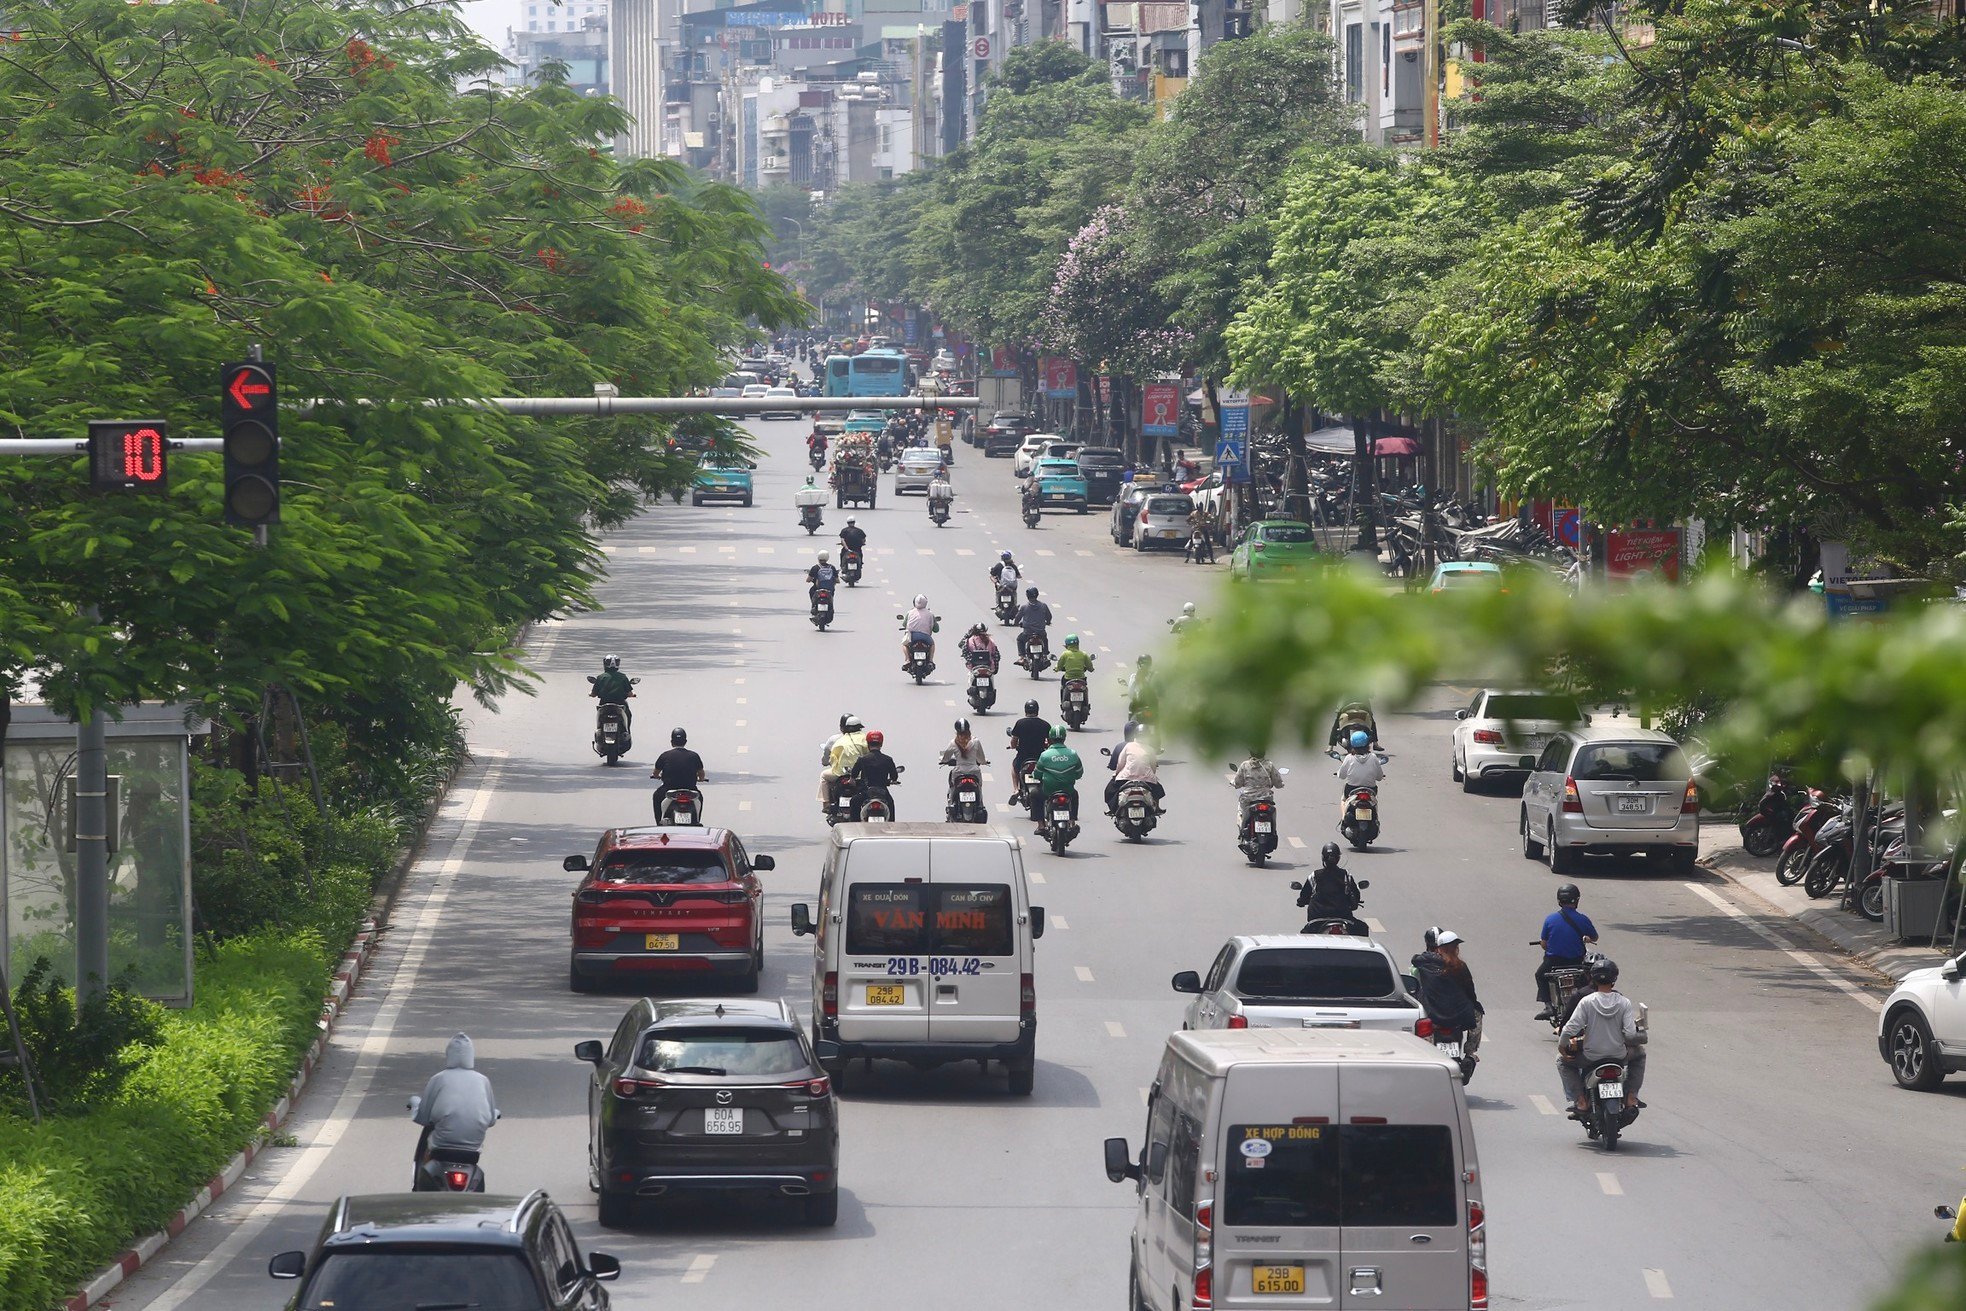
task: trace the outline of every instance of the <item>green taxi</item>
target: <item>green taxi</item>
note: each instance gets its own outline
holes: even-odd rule
[[[692,490],[691,500],[692,506],[700,506],[711,500],[736,501],[749,508],[753,503],[752,465],[736,456],[705,456]]]
[[[1246,581],[1288,574],[1307,567],[1317,559],[1320,548],[1309,525],[1299,521],[1267,518],[1248,525],[1231,555],[1230,576],[1233,581]]]
[[[1089,497],[1087,481],[1078,463],[1071,459],[1050,458],[1038,460],[1033,469],[1032,477],[1038,487],[1041,507],[1046,508],[1072,509],[1081,514],[1088,513]]]

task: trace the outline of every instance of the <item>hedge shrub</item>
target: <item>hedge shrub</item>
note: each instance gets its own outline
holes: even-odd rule
[[[320,1002],[337,949],[312,929],[235,937],[200,955],[197,1000],[190,1009],[166,1014],[159,1043],[140,1048],[115,1098],[84,1116],[47,1118],[38,1126],[23,1117],[0,1116],[0,1311],[49,1311],[137,1236],[157,1229],[254,1136],[317,1033]]]

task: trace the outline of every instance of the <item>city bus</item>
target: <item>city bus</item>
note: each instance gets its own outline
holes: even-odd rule
[[[870,349],[857,355],[836,354],[826,359],[824,394],[828,396],[898,396],[906,394],[907,378],[907,359],[899,350]]]

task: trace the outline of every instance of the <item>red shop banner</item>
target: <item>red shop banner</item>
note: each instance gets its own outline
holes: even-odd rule
[[[1649,576],[1655,581],[1678,582],[1681,576],[1682,529],[1612,529],[1606,533],[1605,573],[1608,578],[1631,580]]]
[[[1075,361],[1061,357],[1043,357],[1041,364],[1044,390],[1049,397],[1058,399],[1075,398],[1079,390]]]
[[[1181,396],[1180,386],[1174,383],[1158,382],[1146,384],[1142,389],[1142,433],[1148,436],[1176,436],[1179,431]]]

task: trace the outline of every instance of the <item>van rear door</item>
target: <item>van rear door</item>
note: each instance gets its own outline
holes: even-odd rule
[[[838,961],[838,999],[839,1037],[846,1042],[926,1042],[931,984],[928,975],[928,924],[935,896],[928,881],[931,843],[926,838],[857,839],[846,846],[840,908],[843,930]]]
[[[1470,1272],[1468,1263],[1458,1082],[1446,1065],[1347,1063],[1341,1073],[1342,1307],[1390,1311],[1415,1311],[1468,1305]]]
[[[931,992],[929,1040],[936,1043],[1010,1043],[1020,1036],[1022,945],[1028,941],[1028,925],[1018,922],[1026,915],[1013,850],[1002,840],[937,839],[931,857],[931,877],[936,895],[927,947]]]
[[[1344,1274],[1340,1217],[1340,1073],[1336,1063],[1240,1066],[1229,1070],[1220,1116],[1220,1135],[1211,1156],[1218,1166],[1214,1188],[1213,1295],[1216,1308],[1340,1307]],[[1167,1229],[1177,1242],[1184,1232],[1171,1215]],[[1176,1268],[1189,1258],[1186,1251],[1171,1251]]]

